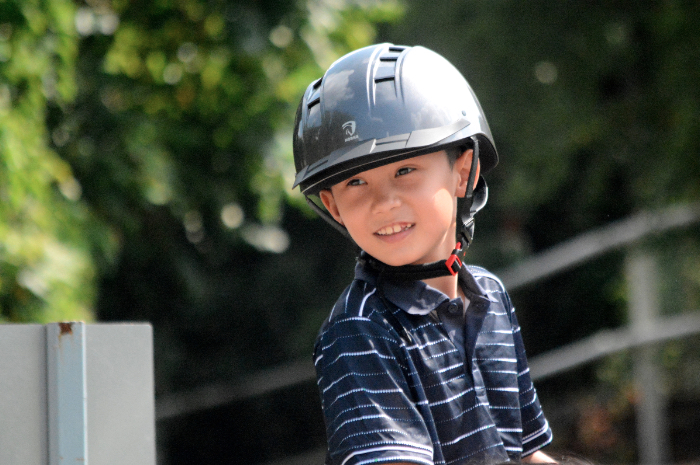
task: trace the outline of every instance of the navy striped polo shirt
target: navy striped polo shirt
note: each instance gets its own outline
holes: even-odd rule
[[[463,267],[459,274],[460,284],[470,304],[465,312],[460,298],[451,300],[444,294],[420,281],[402,283],[382,281],[383,299],[376,285],[377,275],[358,263],[353,282],[345,289],[322,327],[315,345],[314,358],[327,432],[329,464],[348,465],[402,461],[425,464],[484,464],[521,459],[552,441],[552,433],[544,416],[529,374],[523,343],[513,307],[501,282],[492,274],[478,267]]]

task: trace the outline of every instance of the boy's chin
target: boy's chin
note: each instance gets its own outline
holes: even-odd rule
[[[402,259],[398,257],[380,257],[374,256],[374,258],[389,266],[398,267],[415,264],[410,260],[406,259]]]

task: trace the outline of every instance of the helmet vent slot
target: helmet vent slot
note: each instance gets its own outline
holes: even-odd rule
[[[307,108],[310,110],[312,107],[320,103],[320,96],[317,96],[307,104]]]
[[[395,69],[394,62],[390,62],[385,65],[377,67],[375,71],[374,80],[376,82],[380,82],[395,79]]]
[[[320,95],[321,91],[319,90],[323,79],[322,77],[313,83],[312,87],[312,91],[308,98],[307,108],[309,110],[320,102]]]
[[[397,51],[390,50],[388,53],[381,54],[377,63],[376,61],[376,67],[374,71],[374,79],[375,83],[393,80],[395,79],[396,72],[395,70],[397,61],[400,55]]]
[[[389,76],[375,77],[375,83],[385,82],[387,81],[391,81],[395,79],[395,78],[394,74]]]

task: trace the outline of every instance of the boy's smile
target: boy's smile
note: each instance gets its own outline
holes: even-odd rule
[[[321,199],[327,209],[336,220],[345,226],[353,239],[363,250],[384,263],[394,266],[426,263],[447,259],[455,245],[457,197],[464,196],[472,154],[471,149],[456,160],[452,168],[444,150],[384,165],[365,171],[320,192]]]
[[[406,231],[414,226],[414,224],[404,224],[406,225],[395,224],[395,225],[382,228],[374,234],[381,236],[390,236],[395,235],[401,232]]]

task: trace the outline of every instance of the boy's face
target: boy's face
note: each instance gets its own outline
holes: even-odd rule
[[[457,198],[465,195],[471,164],[472,150],[468,150],[451,166],[444,150],[396,162],[365,171],[320,192],[322,202],[331,215],[346,228],[359,247],[377,259],[389,265],[396,266],[427,263],[446,259],[455,247],[455,239],[457,208]],[[477,167],[476,180],[479,172]]]

